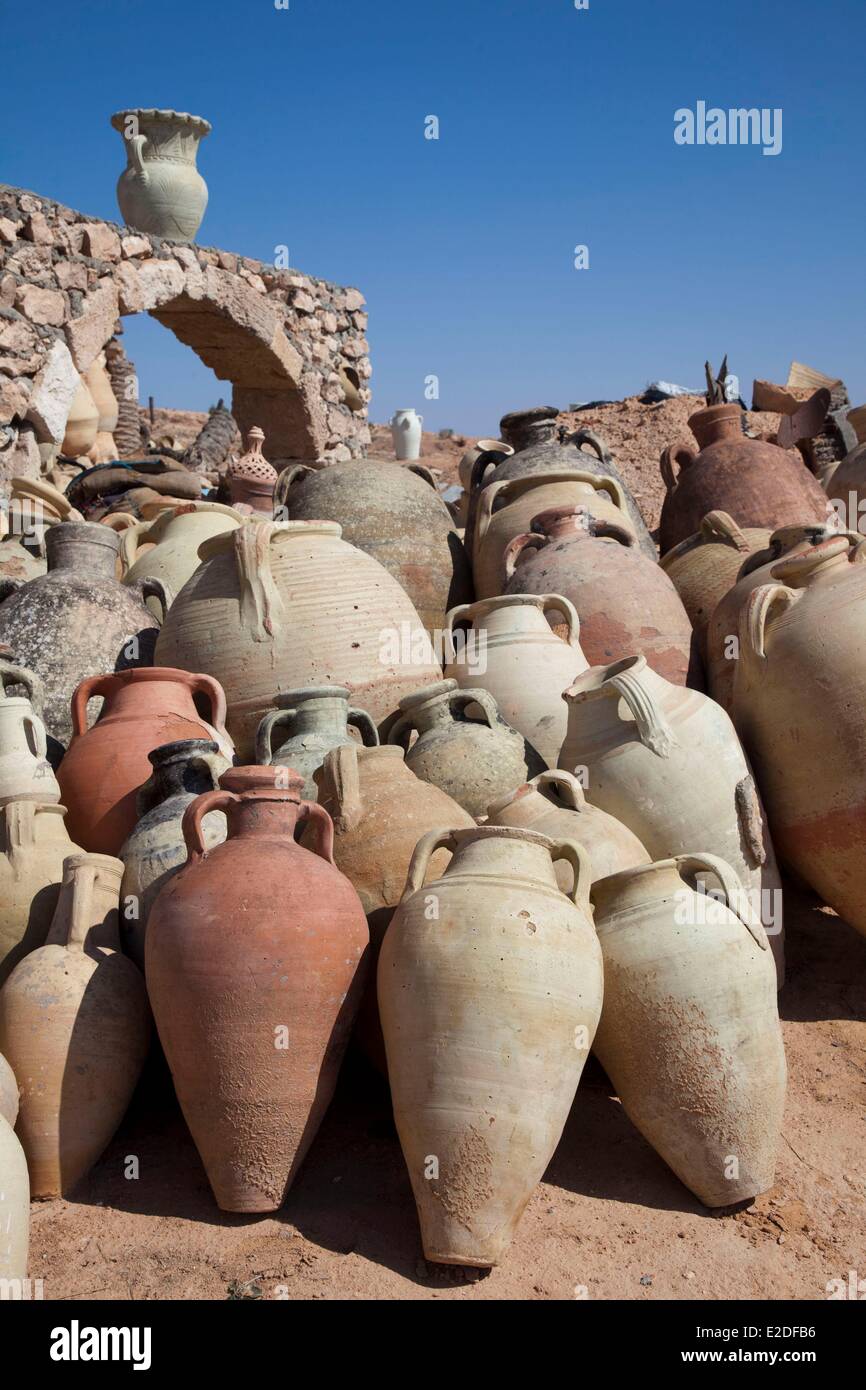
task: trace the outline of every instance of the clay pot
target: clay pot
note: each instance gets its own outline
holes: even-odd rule
[[[199,545],[212,536],[231,531],[244,523],[244,517],[232,508],[216,503],[199,502],[161,508],[154,519],[134,524],[124,530],[121,539],[121,556],[124,567],[123,583],[132,585],[153,577],[162,581],[170,604],[201,563],[198,553]],[[147,603],[151,605],[156,601],[150,598]]]
[[[703,674],[698,641],[678,593],[658,564],[646,558],[622,523],[599,518],[585,508],[568,505],[544,512],[532,518],[532,530],[514,538],[504,553],[505,592],[560,593],[569,599],[580,615],[580,645],[590,666],[602,665],[636,654],[644,655],[650,665],[669,681],[703,689]]]
[[[150,911],[159,891],[188,859],[181,826],[183,815],[188,805],[200,795],[217,789],[219,776],[231,766],[214,742],[204,739],[188,739],[162,745],[147,754],[154,771],[138,791],[136,805],[139,820],[121,848],[119,856],[125,865],[120,895],[124,910],[121,930],[124,950],[143,972],[145,956],[144,943]],[[202,835],[206,851],[223,842],[227,833],[225,815],[215,810],[202,819]]]
[[[233,459],[226,470],[226,474],[232,506],[240,511],[271,521],[274,509],[274,493],[278,478],[277,472],[265,458],[262,451],[265,435],[258,426],[253,426],[247,434],[247,452],[238,459]]]
[[[44,944],[57,902],[65,858],[81,851],[70,839],[65,824],[66,810],[63,806],[16,800],[0,808],[0,984],[23,957]]]
[[[107,856],[83,854],[65,860],[62,889],[47,942],[19,963],[0,990],[0,1047],[12,1065],[21,1090],[18,1132],[27,1157],[33,1196],[40,1198],[66,1196],[97,1161],[124,1116],[148,1051],[151,1021],[142,973],[119,951],[118,900],[123,864]]]
[[[405,892],[386,935],[378,966],[378,991],[396,1125],[416,1200],[426,1260],[485,1267],[501,1262],[521,1216],[559,1141],[597,1025],[602,1003],[602,966],[587,897],[590,874],[586,852],[572,841],[555,841],[526,830],[485,826],[469,830],[433,830],[419,842],[410,867]],[[455,854],[442,877],[424,886],[429,857],[442,846]],[[568,858],[575,877],[570,899],[558,890],[553,861]]]
[[[709,690],[715,700],[733,717],[733,688],[739,648],[738,631],[740,614],[752,592],[758,587],[772,581],[772,570],[782,559],[809,552],[829,538],[839,534],[833,526],[791,526],[775,531],[766,547],[748,556],[741,565],[736,582],[719,602],[711,617],[706,633],[707,677]]]
[[[418,415],[413,408],[403,408],[396,410],[390,422],[395,455],[398,460],[417,460],[420,456],[423,432],[423,416]]]
[[[13,1128],[16,1122],[19,1106],[19,1096],[18,1085],[11,1067],[6,1059],[0,1053],[0,1114]]]
[[[561,769],[542,772],[528,782],[489,805],[486,824],[529,829],[555,840],[570,839],[583,847],[588,855],[592,882],[629,868],[650,862],[650,856],[632,831],[612,816],[589,803],[579,782],[571,773]],[[554,868],[561,891],[568,892],[574,878],[570,866],[561,860]]]
[[[401,715],[388,730],[387,742],[405,747],[407,766],[421,779],[436,785],[474,817],[484,816],[490,802],[544,769],[543,760],[535,749],[500,717],[496,702],[487,691],[476,687],[459,689],[456,681],[450,678],[425,687],[400,700]],[[480,706],[481,720],[467,718],[467,706]],[[417,732],[417,740],[409,746],[411,732]]]
[[[136,793],[151,774],[149,752],[165,744],[191,738],[215,740],[229,763],[234,753],[225,726],[225,695],[213,677],[169,668],[153,667],[90,678],[79,684],[72,701],[73,738],[58,772],[61,794],[68,809],[70,833],[91,852],[116,855],[137,822]],[[87,723],[87,701],[100,695],[105,699],[100,717],[91,728]],[[199,714],[193,699],[196,693],[209,701],[212,722],[206,722]]]
[[[266,714],[259,727],[256,739],[256,760],[258,764],[291,767],[304,778],[303,799],[315,802],[319,796],[314,774],[331,748],[356,743],[349,732],[349,726],[356,727],[365,746],[378,746],[378,732],[370,715],[364,709],[350,708],[348,688],[338,686],[318,686],[288,692],[275,698],[277,708]],[[284,729],[288,735],[274,752],[274,731]]]
[[[502,593],[507,583],[506,556],[510,542],[529,531],[536,516],[552,509],[583,507],[599,522],[613,524],[635,539],[633,530],[625,511],[625,499],[622,487],[611,478],[595,476],[587,471],[555,471],[489,484],[480,495],[473,541],[473,570],[476,594],[479,599]],[[547,585],[547,591],[557,591],[556,586]]]
[[[699,530],[669,551],[660,562],[662,568],[676,587],[697,636],[701,653],[705,652],[707,626],[718,604],[733,586],[744,562],[748,556],[766,547],[770,540],[771,532],[765,528],[741,529],[726,512],[714,511],[702,518]]]
[[[640,548],[649,558],[655,560],[657,552],[639,507],[617,467],[604,441],[592,431],[584,428],[562,438],[563,431],[557,426],[558,411],[553,407],[539,407],[529,411],[514,412],[503,417],[501,427],[503,438],[513,449],[513,456],[502,460],[489,456],[475,466],[469,486],[470,498],[468,533],[471,537],[481,489],[494,482],[535,475],[546,472],[577,469],[601,477],[613,478],[621,489],[629,527],[636,537]]]
[[[339,746],[327,754],[315,778],[319,791],[319,801],[334,819],[334,862],[355,886],[367,916],[371,939],[370,974],[357,1019],[356,1037],[370,1060],[385,1076],[387,1071],[376,996],[375,969],[382,940],[404,888],[412,854],[420,838],[430,830],[446,825],[461,828],[473,828],[474,819],[438,787],[421,780],[405,765],[403,749],[392,745],[364,748],[353,743]],[[449,859],[444,849],[431,857],[426,871],[431,879],[442,875]]]
[[[159,591],[158,581],[150,580],[135,588],[122,585],[114,578],[120,538],[109,528],[93,523],[63,522],[47,530],[48,573],[18,588],[4,598],[4,584],[0,580],[0,640],[10,643],[20,664],[34,671],[45,685],[44,721],[49,735],[64,749],[72,734],[70,708],[73,691],[88,676],[150,665],[159,622],[146,608],[144,598]]]
[[[823,524],[834,517],[830,501],[795,449],[785,450],[772,443],[748,438],[742,432],[743,411],[735,402],[703,408],[690,417],[689,423],[699,448],[681,443],[662,451],[661,472],[667,491],[660,520],[660,547],[663,555],[699,529],[702,518],[710,511],[726,511],[740,527],[772,529],[811,522]]]
[[[486,461],[496,466],[514,453],[512,446],[499,439],[479,439],[465,451],[461,457],[458,467],[458,474],[460,482],[467,496],[470,490],[473,471],[477,459],[483,455],[488,457]]]
[[[403,588],[371,557],[340,539],[340,526],[329,522],[250,523],[232,533],[211,538],[200,550],[203,562],[171,607],[157,646],[157,661],[189,669],[207,669],[224,687],[228,701],[227,725],[242,760],[254,756],[255,733],[276,693],[331,682],[349,687],[354,700],[379,724],[394,711],[401,696],[440,675],[427,634]]]
[[[784,1111],[786,1065],[776,1002],[775,974],[766,936],[744,897],[740,880],[731,867],[711,854],[682,855],[620,873],[594,884],[595,924],[604,959],[604,1007],[593,1047],[632,1122],[680,1179],[707,1207],[722,1207],[752,1198],[771,1188]],[[692,889],[696,876],[710,874],[722,888],[722,901]]]
[[[784,968],[781,887],[770,835],[752,774],[730,719],[709,696],[668,683],[639,656],[580,675],[564,696],[569,706],[568,729],[559,765],[579,776],[588,800],[629,827],[655,860],[692,852],[696,846],[730,864],[750,891],[750,903],[769,933],[782,984]]]
[[[29,1249],[30,1191],[26,1157],[12,1126],[4,1116],[0,1113],[0,1280],[26,1279]]]
[[[773,582],[753,590],[739,616],[739,653],[734,684],[734,717],[757,771],[780,856],[845,920],[866,935],[866,739],[862,718],[866,687],[866,545],[841,535],[777,563],[772,570]]]
[[[68,458],[86,457],[95,444],[98,430],[99,410],[84,378],[80,378],[78,387],[72,401],[66,423],[64,436],[61,446],[61,453]]]
[[[302,778],[275,769],[241,767],[224,773],[220,790],[198,797],[184,812],[183,831],[189,853],[188,863],[161,891],[151,911],[146,938],[146,972],[154,1016],[182,1108],[220,1208],[230,1211],[270,1211],[279,1208],[328,1107],[359,1000],[369,937],[363,910],[353,887],[333,864],[333,822],[320,805],[301,801]],[[220,808],[227,813],[229,839],[206,853],[200,825],[205,814]],[[320,829],[315,854],[295,843],[293,832],[309,820]]]
[[[506,723],[523,735],[549,767],[556,765],[566,729],[567,713],[561,694],[588,664],[579,641],[579,620],[573,605],[559,594],[538,595],[517,593],[455,608],[448,615],[444,634],[446,674],[463,688],[487,689]],[[564,639],[553,632],[545,614],[552,612],[567,619]]]
[[[51,766],[47,759],[47,735],[39,713],[43,706],[44,694],[42,683],[33,672],[17,666],[0,652],[0,806],[16,799],[49,803],[60,801],[60,791]],[[24,689],[27,693],[23,697],[6,693],[13,689]]]
[[[280,475],[275,498],[277,506],[285,506],[287,518],[311,521],[323,518],[341,524],[343,538],[379,561],[406,591],[429,633],[442,630],[448,608],[472,598],[472,584],[469,563],[446,506],[438,495],[432,475],[422,466],[365,459],[314,469],[302,464],[289,466]]]
[[[118,203],[125,224],[140,231],[179,242],[193,241],[203,218],[208,199],[207,185],[195,165],[200,142],[213,128],[205,119],[188,113],[150,108],[120,111],[111,116],[111,125],[123,136],[128,165],[119,177],[116,189]]]

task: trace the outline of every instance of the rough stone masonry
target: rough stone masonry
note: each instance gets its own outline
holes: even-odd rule
[[[172,242],[93,218],[28,191],[0,184],[0,462],[0,478],[40,473],[39,445],[60,444],[80,376],[113,336],[118,317],[146,311],[167,327],[222,379],[232,384],[232,412],[244,433],[256,423],[265,431],[269,459],[342,460],[363,455],[371,439],[366,416],[371,372],[364,297],[354,288],[344,288],[288,269],[283,270],[227,251]],[[363,408],[354,412],[345,404],[345,372],[357,375]]]

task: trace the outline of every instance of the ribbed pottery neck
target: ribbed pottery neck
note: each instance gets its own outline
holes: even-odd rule
[[[116,564],[120,548],[120,539],[117,533],[106,526],[83,522],[63,522],[48,528],[45,538],[49,572],[60,571],[75,572],[83,578],[102,580],[115,578]]]
[[[688,422],[700,450],[726,439],[737,439],[744,438],[742,428],[743,413],[741,407],[734,402],[707,407],[691,415]]]
[[[454,849],[445,877],[464,875],[475,877],[491,877],[503,880],[529,880],[549,888],[557,889],[557,881],[551,857],[552,840],[531,830],[515,827],[484,826],[453,831]]]
[[[124,866],[120,860],[102,854],[75,854],[64,860],[62,883],[57,905],[46,943],[64,945],[71,950],[91,952],[98,947],[120,951],[119,926],[119,895]]]
[[[517,453],[522,452],[537,445],[553,442],[558,412],[555,407],[539,407],[525,412],[513,412],[503,417],[500,423],[501,438]]]
[[[590,894],[595,910],[596,929],[601,933],[609,919],[614,926],[617,915],[631,911],[650,901],[656,901],[690,891],[677,869],[676,862],[671,858],[647,865],[630,868],[593,883]]]
[[[476,632],[484,632],[489,643],[519,641],[527,636],[538,635],[552,637],[550,626],[542,610],[542,599],[529,595],[514,595],[489,599],[473,606],[472,625]]]
[[[308,734],[348,735],[349,690],[342,687],[324,687],[299,690],[280,695],[274,703],[278,709],[295,711],[291,729],[284,727],[284,740]]]
[[[249,838],[283,839],[293,841],[301,803],[296,795],[292,796],[286,795],[285,799],[276,799],[272,793],[264,794],[249,793],[242,796],[238,801],[230,803],[224,808],[227,817],[228,839]]]

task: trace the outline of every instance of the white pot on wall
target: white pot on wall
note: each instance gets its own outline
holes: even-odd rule
[[[413,408],[397,410],[390,422],[396,458],[401,461],[416,460],[420,457],[423,421],[423,416],[418,415]]]

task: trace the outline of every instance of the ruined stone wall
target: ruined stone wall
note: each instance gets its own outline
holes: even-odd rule
[[[364,454],[370,440],[367,418],[370,370],[363,295],[357,291],[221,250],[171,242],[90,217],[30,192],[0,184],[0,424],[7,447],[6,473],[39,471],[39,444],[60,443],[78,380],[112,336],[119,316],[148,311],[232,386],[232,411],[243,431],[257,423],[264,429],[270,459],[346,459]],[[353,368],[360,380],[363,409],[353,413],[346,404],[343,371]],[[8,463],[9,441],[15,444],[16,462]]]

